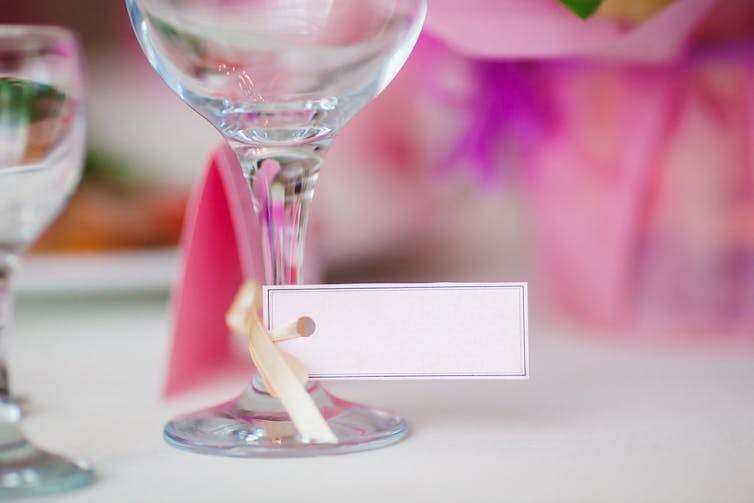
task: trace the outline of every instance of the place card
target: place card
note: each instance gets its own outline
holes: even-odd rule
[[[279,329],[302,316],[310,317],[317,325],[313,335],[278,343],[282,349],[302,361],[314,379],[413,379],[436,378],[491,378],[524,379],[529,377],[528,350],[527,283],[429,283],[425,284],[368,284],[269,286],[263,287],[263,309],[264,323],[269,330]]]

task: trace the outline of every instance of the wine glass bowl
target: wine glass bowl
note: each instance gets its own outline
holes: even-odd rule
[[[128,0],[128,7],[138,37],[153,67],[182,99],[213,124],[226,138],[243,143],[270,145],[296,144],[329,137],[390,82],[406,59],[418,35],[423,17],[424,0],[372,1],[346,0],[270,0],[264,1]]]
[[[18,26],[3,26],[0,35],[0,178],[0,255],[8,259],[16,255],[35,239],[57,213],[78,182],[84,150],[84,119],[82,111],[78,62],[71,64],[71,59],[77,56],[69,34],[61,29],[49,27],[43,29]]]
[[[235,153],[248,181],[254,208],[260,224],[266,283],[301,284],[305,233],[309,209],[323,159],[338,130],[389,83],[406,60],[420,32],[426,9],[426,0],[125,0],[135,33],[151,65],[179,97],[217,128]],[[344,453],[385,446],[402,439],[407,433],[407,425],[399,416],[335,398],[316,383],[307,382],[307,391],[337,439],[336,443],[311,441],[298,433],[281,402],[270,395],[257,375],[240,396],[230,402],[171,420],[164,429],[165,439],[176,447],[196,452],[230,456],[300,456]]]

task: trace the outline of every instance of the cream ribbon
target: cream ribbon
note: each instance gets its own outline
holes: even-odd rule
[[[262,306],[261,288],[254,280],[243,283],[226,315],[226,323],[233,333],[248,337],[248,346],[251,357],[269,393],[280,400],[300,435],[311,442],[326,443],[337,443],[337,438],[327,423],[314,401],[305,388],[309,375],[299,360],[277,348],[274,342],[313,334],[315,326],[311,318],[303,317],[283,328],[270,331],[266,330],[258,314]]]

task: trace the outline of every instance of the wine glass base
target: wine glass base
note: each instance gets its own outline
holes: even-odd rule
[[[401,440],[408,434],[406,422],[396,415],[339,399],[330,394],[317,384],[313,384],[307,389],[338,439],[337,443],[316,443],[301,437],[278,400],[252,385],[234,400],[217,406],[174,419],[167,424],[164,430],[164,437],[168,443],[178,448],[197,453],[234,457],[298,457],[322,455],[342,454],[385,447]]]
[[[15,498],[39,496],[64,492],[86,486],[94,480],[94,472],[89,464],[82,461],[69,459],[37,448],[24,437],[16,425],[3,423],[0,427],[2,438],[0,445],[0,498]]]

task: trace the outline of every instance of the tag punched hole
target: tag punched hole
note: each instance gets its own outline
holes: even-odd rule
[[[316,325],[313,319],[307,316],[305,316],[298,319],[297,324],[297,331],[301,337],[307,337],[313,335],[316,329]]]

